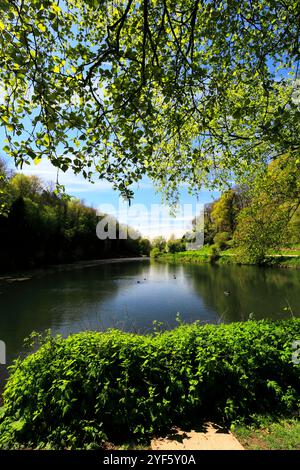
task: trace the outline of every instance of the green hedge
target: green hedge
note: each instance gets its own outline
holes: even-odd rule
[[[174,330],[151,336],[141,336],[113,330],[105,333],[89,332],[72,335],[66,339],[47,337],[37,352],[14,364],[4,394],[4,406],[0,411],[0,447],[5,448],[21,447],[82,448],[99,447],[104,440],[141,439],[161,432],[173,424],[182,425],[192,418],[200,422],[204,419],[216,419],[229,422],[256,413],[292,413],[299,408],[300,376],[300,366],[292,362],[292,342],[300,338],[300,318],[276,322],[264,321],[251,321],[226,325],[183,325]]]

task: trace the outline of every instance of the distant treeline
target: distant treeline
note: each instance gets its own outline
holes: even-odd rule
[[[96,226],[100,219],[95,209],[88,207],[78,200],[57,193],[51,186],[47,186],[39,177],[20,174],[11,174],[4,165],[0,160],[0,271],[38,267],[50,264],[71,262],[80,260],[128,256],[138,256],[150,253],[150,242],[140,236],[135,240],[131,239],[101,240],[96,237]],[[117,235],[120,227],[117,222]]]

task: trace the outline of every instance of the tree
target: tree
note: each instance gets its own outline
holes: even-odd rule
[[[9,188],[9,181],[12,176],[12,172],[8,170],[6,162],[2,159],[0,157],[0,217],[3,216],[7,216],[9,209],[11,201],[11,194]]]
[[[34,175],[29,176],[19,173],[11,179],[10,184],[11,190],[15,198],[21,197],[25,198],[26,197],[33,199],[42,194],[44,187],[43,183],[40,178]]]
[[[136,256],[149,253],[149,243],[141,238],[137,231],[135,239],[130,238],[122,240],[118,239],[112,239],[100,240],[96,234],[96,227],[99,221],[99,217],[95,209],[85,206],[81,201],[63,196],[53,192],[50,187],[46,187],[40,179],[19,174],[10,179],[6,174],[5,166],[0,166],[0,175],[3,174],[5,179],[0,181],[0,204],[3,196],[6,208],[5,216],[0,213],[0,270],[16,269],[47,265],[52,263],[69,262],[85,259],[94,259],[121,256]],[[117,235],[121,227],[117,221],[116,226]],[[131,228],[129,233],[135,232]]]
[[[231,237],[237,225],[237,216],[240,211],[248,202],[246,194],[246,188],[236,188],[225,191],[218,200],[214,202],[212,206],[211,215],[212,223],[214,227],[215,232],[227,232]]]
[[[288,226],[288,240],[289,244],[293,245],[296,244],[300,244],[300,207],[298,207],[298,208],[293,215],[290,220]]]
[[[139,241],[139,246],[140,254],[149,256],[151,249],[151,243],[149,239],[145,238],[140,238]]]
[[[181,238],[179,239],[175,239],[175,237],[173,234],[168,241],[166,247],[168,252],[171,253],[181,252],[186,250],[186,244]]]
[[[242,261],[257,263],[262,262],[270,250],[279,248],[290,237],[290,225],[299,209],[300,203],[300,158],[291,158],[290,153],[271,163],[266,172],[256,179],[249,190],[249,194],[251,198],[249,205],[242,210],[238,217],[238,224],[234,236],[234,241],[238,248],[238,252]]]
[[[158,236],[154,238],[152,242],[152,247],[153,249],[156,248],[161,252],[164,252],[166,249],[167,244],[166,239],[162,236]]]
[[[131,184],[147,173],[165,193],[168,198],[175,197],[179,185],[185,181],[196,192],[202,184],[214,188],[252,172],[286,150],[299,148],[299,109],[294,81],[300,56],[299,43],[300,0],[280,2],[273,0],[225,0],[221,2],[192,0],[66,0],[62,3],[56,0],[1,0],[0,47],[0,83],[4,100],[0,106],[0,120],[7,133],[7,142],[4,149],[19,164],[34,158],[36,163],[44,156],[64,171],[71,167],[91,179],[95,168],[100,178],[107,178],[125,196],[132,197]]]

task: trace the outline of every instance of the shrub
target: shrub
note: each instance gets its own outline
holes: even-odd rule
[[[150,251],[150,257],[153,258],[157,258],[162,254],[160,250],[158,250],[160,249],[156,247],[154,248]]]
[[[214,237],[214,242],[216,246],[219,250],[222,250],[226,248],[230,239],[230,234],[227,232],[218,232]]]
[[[186,251],[186,245],[181,239],[175,240],[172,239],[168,241],[167,245],[167,249],[168,253],[175,253],[182,252]]]
[[[211,251],[210,258],[209,260],[211,264],[214,264],[218,259],[219,261],[220,255],[220,250],[218,246],[217,245],[212,245],[211,247]]]
[[[106,440],[126,440],[135,437],[138,441],[162,431],[174,424],[185,424],[193,417],[199,422],[204,419],[216,419],[227,422],[256,413],[292,413],[299,405],[300,379],[300,365],[292,362],[292,342],[300,337],[300,318],[276,322],[266,321],[213,325],[183,325],[174,330],[148,336],[141,336],[113,330],[104,333],[88,332],[71,335],[67,339],[47,337],[37,351],[23,360],[17,360],[11,368],[11,374],[4,391],[4,406],[0,411],[0,444],[2,448],[24,447],[43,448],[97,448]]]

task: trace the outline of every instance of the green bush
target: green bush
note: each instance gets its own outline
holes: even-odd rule
[[[150,257],[152,258],[156,258],[160,256],[161,255],[161,251],[159,250],[160,249],[156,247],[154,248],[150,251]]]
[[[88,332],[71,335],[67,339],[46,337],[38,350],[23,360],[17,360],[11,368],[11,373],[4,392],[4,406],[0,411],[0,447],[5,448],[97,448],[106,440],[119,441],[133,438],[140,440],[162,431],[174,424],[183,425],[193,418],[199,423],[204,419],[217,419],[228,423],[241,417],[249,417],[255,413],[291,413],[299,407],[300,378],[300,366],[292,362],[292,342],[300,338],[300,319],[291,319],[284,321],[251,321],[226,325],[182,325],[174,330],[148,336],[141,336],[113,330],[104,333]]]
[[[185,252],[186,250],[186,244],[180,239],[174,240],[172,239],[167,242],[167,252],[172,254],[180,252]]]
[[[222,250],[226,248],[230,239],[231,238],[229,233],[227,232],[218,232],[214,237],[214,243],[219,250]]]
[[[209,260],[211,264],[213,264],[220,259],[220,248],[216,245],[211,245],[211,253],[210,258]]]
[[[159,261],[165,261],[173,263],[195,263],[200,264],[205,263],[209,263],[211,259],[212,250],[213,250],[212,246],[205,245],[201,249],[197,250],[192,250],[180,252],[172,253],[161,253],[158,257]]]

